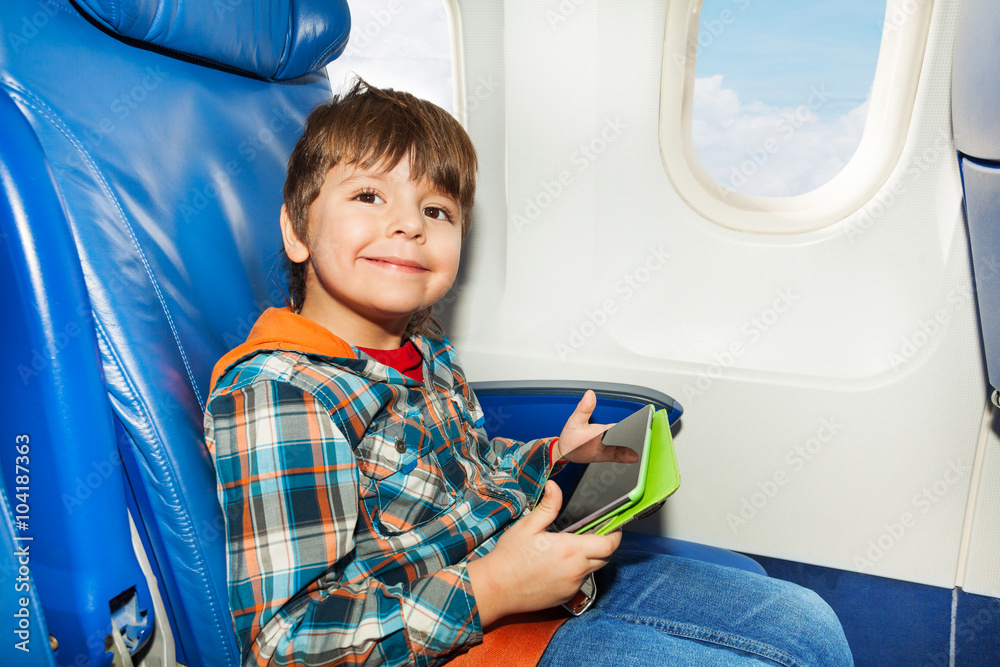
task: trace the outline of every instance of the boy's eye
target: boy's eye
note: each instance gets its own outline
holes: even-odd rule
[[[358,193],[353,199],[369,204],[384,203],[384,201],[377,193],[369,191]]]
[[[450,220],[451,216],[446,209],[436,207],[427,207],[423,209],[424,215],[434,219],[443,220]]]

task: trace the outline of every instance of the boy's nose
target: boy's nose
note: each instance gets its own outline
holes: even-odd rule
[[[387,230],[389,237],[401,232],[404,236],[417,238],[423,236],[425,222],[423,216],[422,211],[408,207],[401,207],[393,213]]]

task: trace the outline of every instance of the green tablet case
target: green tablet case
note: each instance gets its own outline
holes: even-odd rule
[[[615,498],[625,498],[625,503],[607,511],[572,532],[583,533],[640,500],[644,492],[648,464],[649,446],[652,430],[651,425],[655,409],[653,405],[648,405],[615,424],[600,437],[604,445],[614,447],[627,447],[641,455],[637,464],[626,464],[611,462],[591,464],[578,482],[567,504],[554,525],[566,525],[574,523],[574,515],[581,518],[594,511],[591,507],[597,498],[603,498],[609,502]]]
[[[680,480],[666,409],[655,412],[652,420],[650,438],[648,445],[648,459],[645,466],[645,481],[641,497],[636,501],[614,511],[611,516],[596,521],[576,532],[591,532],[602,535],[607,534],[631,521],[644,517],[658,510],[669,496],[679,487]]]

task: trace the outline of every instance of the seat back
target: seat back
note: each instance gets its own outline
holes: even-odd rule
[[[954,136],[963,178],[966,211],[982,335],[993,404],[1000,408],[1000,293],[997,287],[1000,271],[1000,179],[1000,107],[995,103],[1000,95],[1000,79],[996,76],[1000,63],[1000,44],[995,37],[1000,27],[1000,6],[991,0],[964,0],[961,9],[953,65],[952,92],[952,113]]]
[[[213,363],[242,339],[260,311],[284,302],[278,222],[286,160],[310,109],[331,95],[322,67],[345,48],[350,20],[344,0],[160,1],[37,0],[0,5],[0,244],[0,288],[12,312],[2,334],[13,363],[4,364],[7,392],[0,408],[4,432],[0,452],[9,503],[18,517],[17,489],[27,478],[15,474],[17,435],[30,436],[30,522],[32,590],[40,600],[58,664],[111,664],[112,624],[133,651],[152,635],[155,597],[165,602],[159,624],[169,623],[180,663],[217,666],[239,664],[227,603],[223,519],[217,499],[212,463],[203,444],[202,413]],[[152,579],[140,569],[148,557]]]

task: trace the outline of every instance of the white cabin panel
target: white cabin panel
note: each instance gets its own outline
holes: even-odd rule
[[[985,420],[978,458],[979,469],[976,478],[975,504],[971,511],[971,520],[968,537],[968,551],[964,566],[964,579],[960,582],[964,592],[1000,598],[1000,498],[1000,414],[991,407]]]
[[[503,3],[459,2],[465,121],[481,152],[481,188],[462,274],[445,321],[473,380],[557,378],[637,383],[671,394],[686,408],[676,443],[683,484],[663,511],[637,528],[747,552],[947,587],[954,583],[971,474],[985,398],[985,380],[958,172],[950,129],[949,100],[952,42],[958,1],[936,2],[914,108],[902,155],[876,196],[851,217],[812,233],[772,236],[733,231],[702,218],[673,188],[661,160],[658,124],[666,0],[595,3],[513,0]]]

